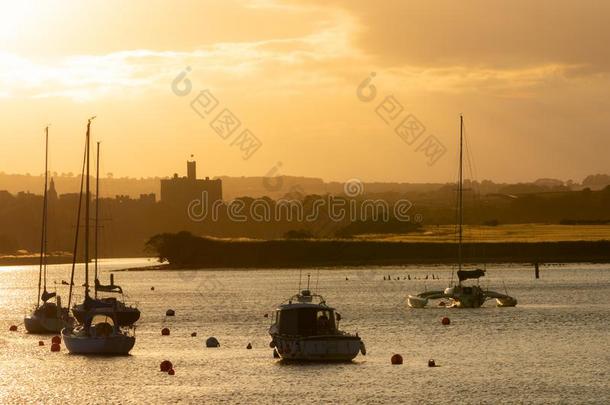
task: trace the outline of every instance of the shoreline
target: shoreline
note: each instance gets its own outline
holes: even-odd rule
[[[198,269],[233,269],[237,268],[250,269],[343,267],[422,265],[445,265],[457,263],[458,247],[457,243],[417,242],[391,242],[344,240],[282,240],[260,241],[226,241],[200,237],[185,234],[164,235],[165,239],[156,247],[160,257],[169,264],[151,266],[149,270]],[[463,263],[483,264],[510,263],[532,264],[537,263],[610,263],[610,240],[595,241],[471,243],[463,243],[462,252]]]
[[[168,263],[148,266],[136,267],[113,270],[112,272],[128,272],[151,271],[169,272],[180,271],[232,271],[236,270],[251,271],[259,271],[284,269],[288,270],[311,269],[340,270],[348,268],[357,271],[369,269],[372,267],[379,268],[391,268],[409,266],[435,267],[456,264],[456,262],[436,263],[425,263],[411,262],[413,263],[391,264],[377,264],[377,265],[363,264],[359,265],[355,264],[342,265],[344,264],[330,265],[308,266],[244,267],[203,267],[199,266],[189,267],[173,265]],[[539,266],[552,267],[564,266],[570,264],[610,264],[610,260],[606,261],[573,261],[551,262],[540,262]],[[530,262],[501,261],[494,262],[486,261],[485,265],[534,265]],[[464,266],[475,266],[480,263],[463,263]]]

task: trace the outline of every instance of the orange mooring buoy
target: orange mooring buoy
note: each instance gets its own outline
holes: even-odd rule
[[[248,344],[246,347],[247,350],[248,348],[248,350],[252,349],[252,345],[253,344],[249,343]]]
[[[197,332],[192,332],[191,335],[191,337],[196,337],[197,336]]]
[[[166,316],[175,316],[175,311],[172,309],[168,309],[166,312]]]
[[[434,359],[430,359],[428,362],[428,367],[436,367],[435,361]]]
[[[59,352],[61,348],[60,344],[54,343],[51,346],[51,352]]]
[[[60,336],[56,335],[51,339],[52,344],[61,344],[61,340]]]
[[[442,325],[450,325],[450,319],[447,317],[443,317],[441,320]]]
[[[17,326],[16,325],[12,325],[9,327],[9,331],[14,332],[18,330]]]
[[[391,364],[395,365],[399,365],[403,364],[403,359],[401,355],[399,354],[394,354],[391,358]]]
[[[39,341],[38,344],[40,346],[44,346],[44,341]]]
[[[170,335],[170,331],[169,328],[163,328],[161,332],[161,333],[163,336],[167,336]]]
[[[173,368],[172,368],[168,370],[168,375],[175,375],[175,372]]]

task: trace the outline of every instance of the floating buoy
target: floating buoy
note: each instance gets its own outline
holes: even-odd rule
[[[273,352],[273,357],[276,358],[280,358],[280,356],[276,349],[274,349]]]
[[[399,365],[403,364],[403,359],[401,355],[399,354],[394,354],[391,358],[391,364],[394,365]]]
[[[169,374],[167,375],[175,375],[175,372],[173,368],[169,369],[167,373]]]
[[[248,344],[246,347],[247,350],[248,348],[248,350],[252,349],[252,345],[253,344],[249,343]]]
[[[264,315],[265,318],[268,318],[268,314],[266,312]]]
[[[442,325],[450,325],[450,319],[447,317],[443,317],[441,321]]]
[[[163,328],[161,332],[161,333],[163,336],[167,336],[170,335],[170,331],[169,328]]]
[[[54,343],[51,346],[51,352],[59,352],[61,348],[60,344]]]
[[[61,344],[61,337],[57,335],[55,335],[51,340],[52,344]]]
[[[175,315],[175,311],[172,309],[168,309],[166,312],[166,316],[173,316]]]
[[[209,337],[206,341],[206,347],[211,348],[215,348],[220,346],[220,344],[218,340],[214,337]]]
[[[38,344],[40,346],[44,346],[44,341],[39,341]]]
[[[428,367],[436,367],[435,361],[434,359],[430,359],[429,361],[428,359]]]
[[[152,285],[150,288],[151,291],[154,291],[155,289],[154,285],[153,287]]]
[[[9,331],[14,332],[18,330],[17,326],[16,325],[12,325],[9,327]]]
[[[192,332],[191,335],[191,337],[196,337],[197,336],[197,332]]]
[[[173,369],[173,365],[171,361],[167,360],[165,360],[160,363],[160,371],[164,372],[168,372],[171,369]]]

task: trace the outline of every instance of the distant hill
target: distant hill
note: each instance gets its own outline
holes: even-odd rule
[[[245,176],[241,177],[220,176],[223,182],[223,195],[225,200],[246,196],[256,198],[266,196],[275,199],[295,195],[344,195],[344,182],[326,182],[320,178],[292,176],[264,177],[260,176],[250,177]],[[565,191],[587,189],[600,190],[610,184],[610,175],[597,174],[588,176],[580,184],[553,179],[538,179],[532,182],[512,184],[498,183],[488,180],[477,182],[465,182],[466,189],[474,190],[483,195],[495,193],[504,194],[515,194]],[[100,183],[102,197],[114,197],[118,195],[124,195],[136,198],[143,194],[153,193],[159,198],[161,177],[136,178],[124,177],[115,177],[109,173],[101,178]],[[454,193],[454,185],[447,183],[408,183],[386,182],[369,182],[363,184],[363,193],[368,195],[395,194],[411,194],[424,195],[428,193],[436,193],[442,190],[449,196]],[[7,174],[0,171],[0,190],[5,190],[12,194],[20,192],[31,192],[35,194],[41,194],[43,179],[42,175],[19,174]],[[58,194],[78,192],[80,185],[80,176],[76,176],[71,173],[52,173]]]

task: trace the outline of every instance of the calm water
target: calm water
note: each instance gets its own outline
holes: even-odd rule
[[[148,403],[193,402],[218,403],[380,403],[610,403],[610,265],[567,265],[541,268],[541,280],[534,280],[532,268],[506,265],[490,267],[483,285],[504,292],[503,284],[519,301],[517,308],[495,308],[490,301],[483,309],[465,310],[438,308],[415,310],[406,307],[404,296],[430,288],[444,287],[449,281],[451,267],[419,267],[319,270],[319,291],[343,316],[341,328],[361,334],[369,352],[351,364],[329,365],[286,365],[272,358],[265,314],[298,290],[298,272],[285,270],[180,272],[133,271],[116,273],[116,281],[126,289],[132,302],[137,302],[143,313],[137,329],[137,342],[131,356],[118,358],[95,358],[69,355],[62,345],[62,353],[50,353],[49,338],[23,334],[22,318],[35,297],[36,266],[0,267],[0,402]],[[101,280],[106,283],[110,269],[150,264],[145,259],[104,261]],[[439,281],[383,281],[383,275],[421,277],[433,273],[443,278]],[[50,278],[57,281],[68,278],[69,266],[51,266]],[[159,372],[159,362],[170,358],[176,370],[175,377]],[[219,349],[206,349],[203,342],[207,336],[216,336],[222,344]],[[402,353],[405,364],[393,367],[389,361],[392,353]],[[451,326],[442,326],[439,320],[443,316],[451,317]],[[442,367],[428,368],[426,363],[431,357]],[[169,307],[177,312],[173,319],[163,316]],[[172,336],[161,337],[161,328],[170,327]],[[9,325],[19,323],[19,333],[8,332]],[[317,271],[313,270],[311,287],[315,287]],[[45,339],[47,346],[38,347],[39,339]],[[251,350],[244,349],[249,341],[255,347]],[[196,330],[198,337],[189,336]]]

